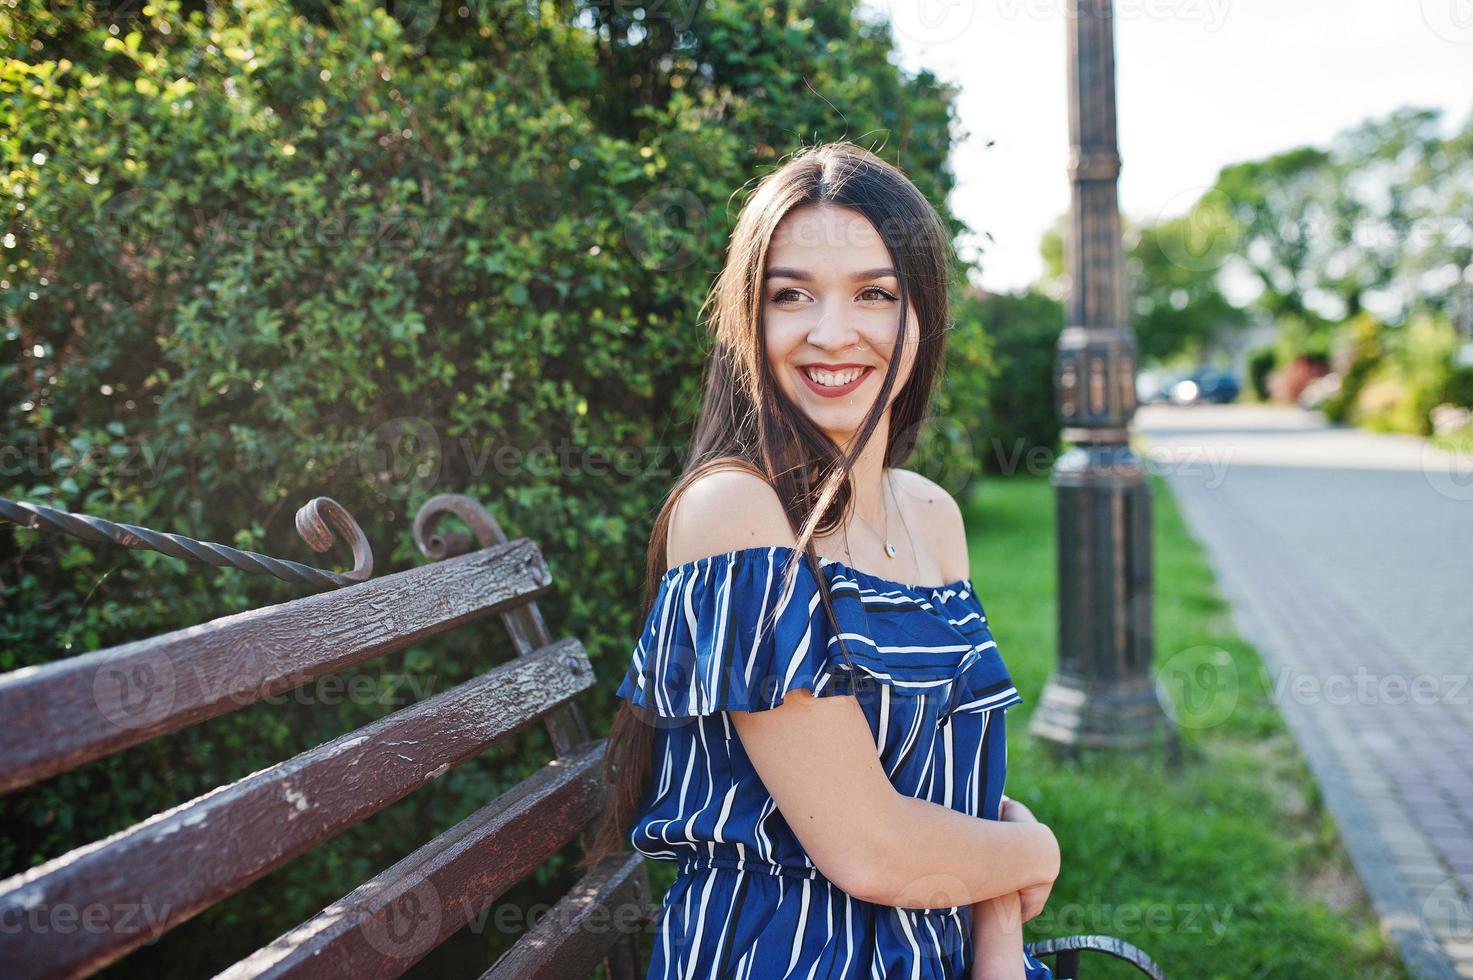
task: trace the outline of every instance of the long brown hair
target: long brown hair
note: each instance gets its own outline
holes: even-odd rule
[[[949,319],[948,287],[953,266],[949,238],[930,203],[903,173],[873,153],[845,140],[800,149],[760,182],[738,216],[724,265],[700,311],[715,338],[690,451],[681,476],[663,503],[650,536],[641,622],[648,618],[666,569],[666,545],[671,514],[683,490],[715,468],[735,466],[760,474],[778,492],[801,551],[817,579],[826,615],[834,623],[832,600],[811,539],[838,528],[846,520],[852,497],[852,466],[881,420],[903,358],[892,355],[880,391],[846,454],[780,390],[768,367],[762,286],[772,234],[784,216],[795,207],[823,204],[849,208],[867,218],[884,242],[900,281],[901,303],[895,352],[904,351],[909,304],[915,303],[920,339],[908,382],[893,403],[883,466],[895,468],[909,459],[940,374]],[[609,798],[592,845],[580,864],[584,871],[609,852],[624,850],[653,769],[654,729],[648,710],[625,701],[617,712],[607,742],[604,762]],[[782,591],[790,590],[799,567],[794,561],[787,566]]]

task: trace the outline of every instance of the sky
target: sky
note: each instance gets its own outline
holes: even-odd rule
[[[1473,115],[1473,0],[1115,0],[1121,211],[1143,223],[1181,214],[1214,180],[1222,166],[1307,144],[1322,146],[1346,127],[1407,105],[1444,108],[1444,133],[1450,133]],[[902,66],[911,71],[923,67],[958,85],[959,141],[951,158],[957,181],[950,207],[976,233],[958,244],[965,257],[983,256],[979,284],[990,291],[1019,290],[1043,273],[1040,237],[1069,206],[1065,0],[871,0],[861,9],[891,20]],[[885,134],[852,134],[872,141]]]

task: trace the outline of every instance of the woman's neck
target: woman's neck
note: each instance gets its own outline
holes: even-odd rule
[[[854,498],[851,504],[851,519],[867,521],[876,529],[886,528],[887,513],[891,522],[895,521],[893,493],[886,485],[890,475],[884,464],[888,435],[888,416],[882,419],[859,458],[855,462],[852,472]]]

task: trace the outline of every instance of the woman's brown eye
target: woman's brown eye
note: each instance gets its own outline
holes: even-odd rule
[[[790,288],[786,288],[779,291],[773,298],[773,302],[784,302],[784,296],[791,293],[796,297],[798,295],[796,290]]]
[[[864,296],[877,293],[879,297],[870,297],[882,300],[893,300],[896,298],[881,287],[868,287],[860,294]]]

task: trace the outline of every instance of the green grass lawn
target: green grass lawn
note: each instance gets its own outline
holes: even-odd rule
[[[1181,712],[1185,763],[1175,772],[1121,755],[1058,762],[1027,731],[1027,721],[1056,660],[1056,583],[1053,489],[1043,477],[988,478],[964,498],[974,583],[1024,702],[1007,713],[1009,748],[1007,791],[1053,828],[1061,844],[1062,870],[1046,911],[1025,926],[1029,940],[1079,933],[1118,935],[1149,952],[1171,978],[1247,977],[1407,977],[1392,943],[1383,937],[1314,782],[1269,698],[1270,684],[1255,650],[1237,636],[1202,553],[1183,525],[1166,485],[1153,476],[1155,662],[1159,666],[1175,655],[1220,657],[1221,670],[1236,674],[1239,689],[1231,711]],[[1089,954],[1080,965],[1085,980],[1140,974],[1099,954]]]

